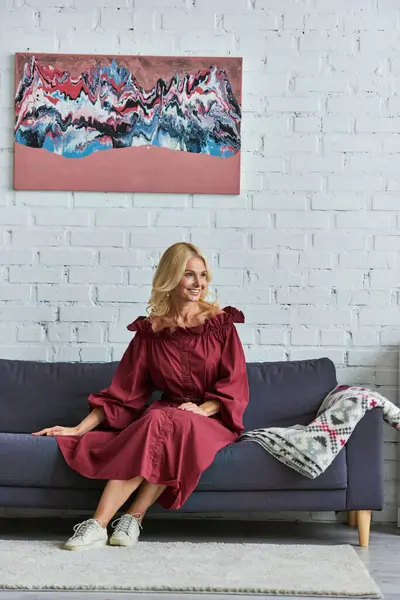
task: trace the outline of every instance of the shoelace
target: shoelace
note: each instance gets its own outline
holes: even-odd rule
[[[141,530],[143,528],[139,520],[141,516],[137,517],[132,515],[124,514],[119,518],[113,521],[111,525],[115,530],[115,534],[117,531],[121,531],[129,536],[132,528],[136,522]]]
[[[92,519],[88,519],[88,520],[78,524],[73,527],[74,533],[73,538],[78,537],[80,536],[84,538],[98,523],[96,520]]]

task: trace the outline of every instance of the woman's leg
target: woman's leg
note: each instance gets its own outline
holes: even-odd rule
[[[140,485],[143,481],[143,477],[139,476],[129,480],[110,480],[107,484],[103,492],[93,518],[96,519],[105,529],[111,519],[119,509],[126,501],[130,496]]]
[[[141,522],[147,510],[157,499],[163,492],[167,486],[163,485],[154,484],[144,480],[139,487],[137,494],[133,502],[126,512],[131,515],[138,516],[138,520]]]
[[[107,544],[107,526],[110,520],[135,490],[139,487],[143,480],[143,477],[139,476],[128,480],[111,480],[107,483],[93,517],[75,526],[74,533],[65,544],[64,548],[68,550],[79,550],[103,546]],[[118,545],[128,545],[126,543]]]
[[[109,540],[110,546],[134,546],[138,541],[140,534],[141,522],[147,510],[164,491],[167,486],[152,484],[145,480],[140,485],[139,489],[133,502],[125,514],[122,515],[117,521],[114,532]]]

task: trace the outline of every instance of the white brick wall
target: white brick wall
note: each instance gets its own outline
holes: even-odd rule
[[[0,3],[0,265],[0,356],[25,359],[103,361],[119,358],[129,338],[124,325],[143,313],[154,267],[163,248],[177,240],[190,240],[206,249],[215,268],[215,285],[223,304],[233,303],[245,310],[248,322],[240,331],[248,360],[282,360],[329,356],[337,363],[340,381],[376,386],[391,398],[396,399],[396,354],[400,336],[399,283],[400,215],[400,162],[399,29],[400,3],[396,0],[313,0],[163,0],[7,0]],[[167,194],[109,194],[12,191],[12,138],[13,56],[14,51],[165,54],[235,55],[244,57],[242,191],[240,196],[199,196]],[[394,433],[386,428],[386,508],[374,520],[396,521]]]

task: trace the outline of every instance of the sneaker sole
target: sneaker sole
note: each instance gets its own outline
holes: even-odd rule
[[[64,549],[70,551],[84,551],[89,550],[95,548],[103,547],[107,545],[107,540],[100,540],[102,541],[97,541],[90,544],[84,545],[74,546],[70,546],[64,545]]]
[[[125,541],[120,540],[111,538],[109,540],[109,545],[113,546],[130,547],[135,546],[138,542],[138,540],[134,541],[129,540]]]

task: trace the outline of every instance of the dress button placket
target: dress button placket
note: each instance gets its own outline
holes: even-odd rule
[[[188,345],[188,341],[181,338],[180,343],[181,367],[182,380],[182,384],[184,389],[184,396],[190,397],[192,394],[192,386],[190,370],[190,363]]]

